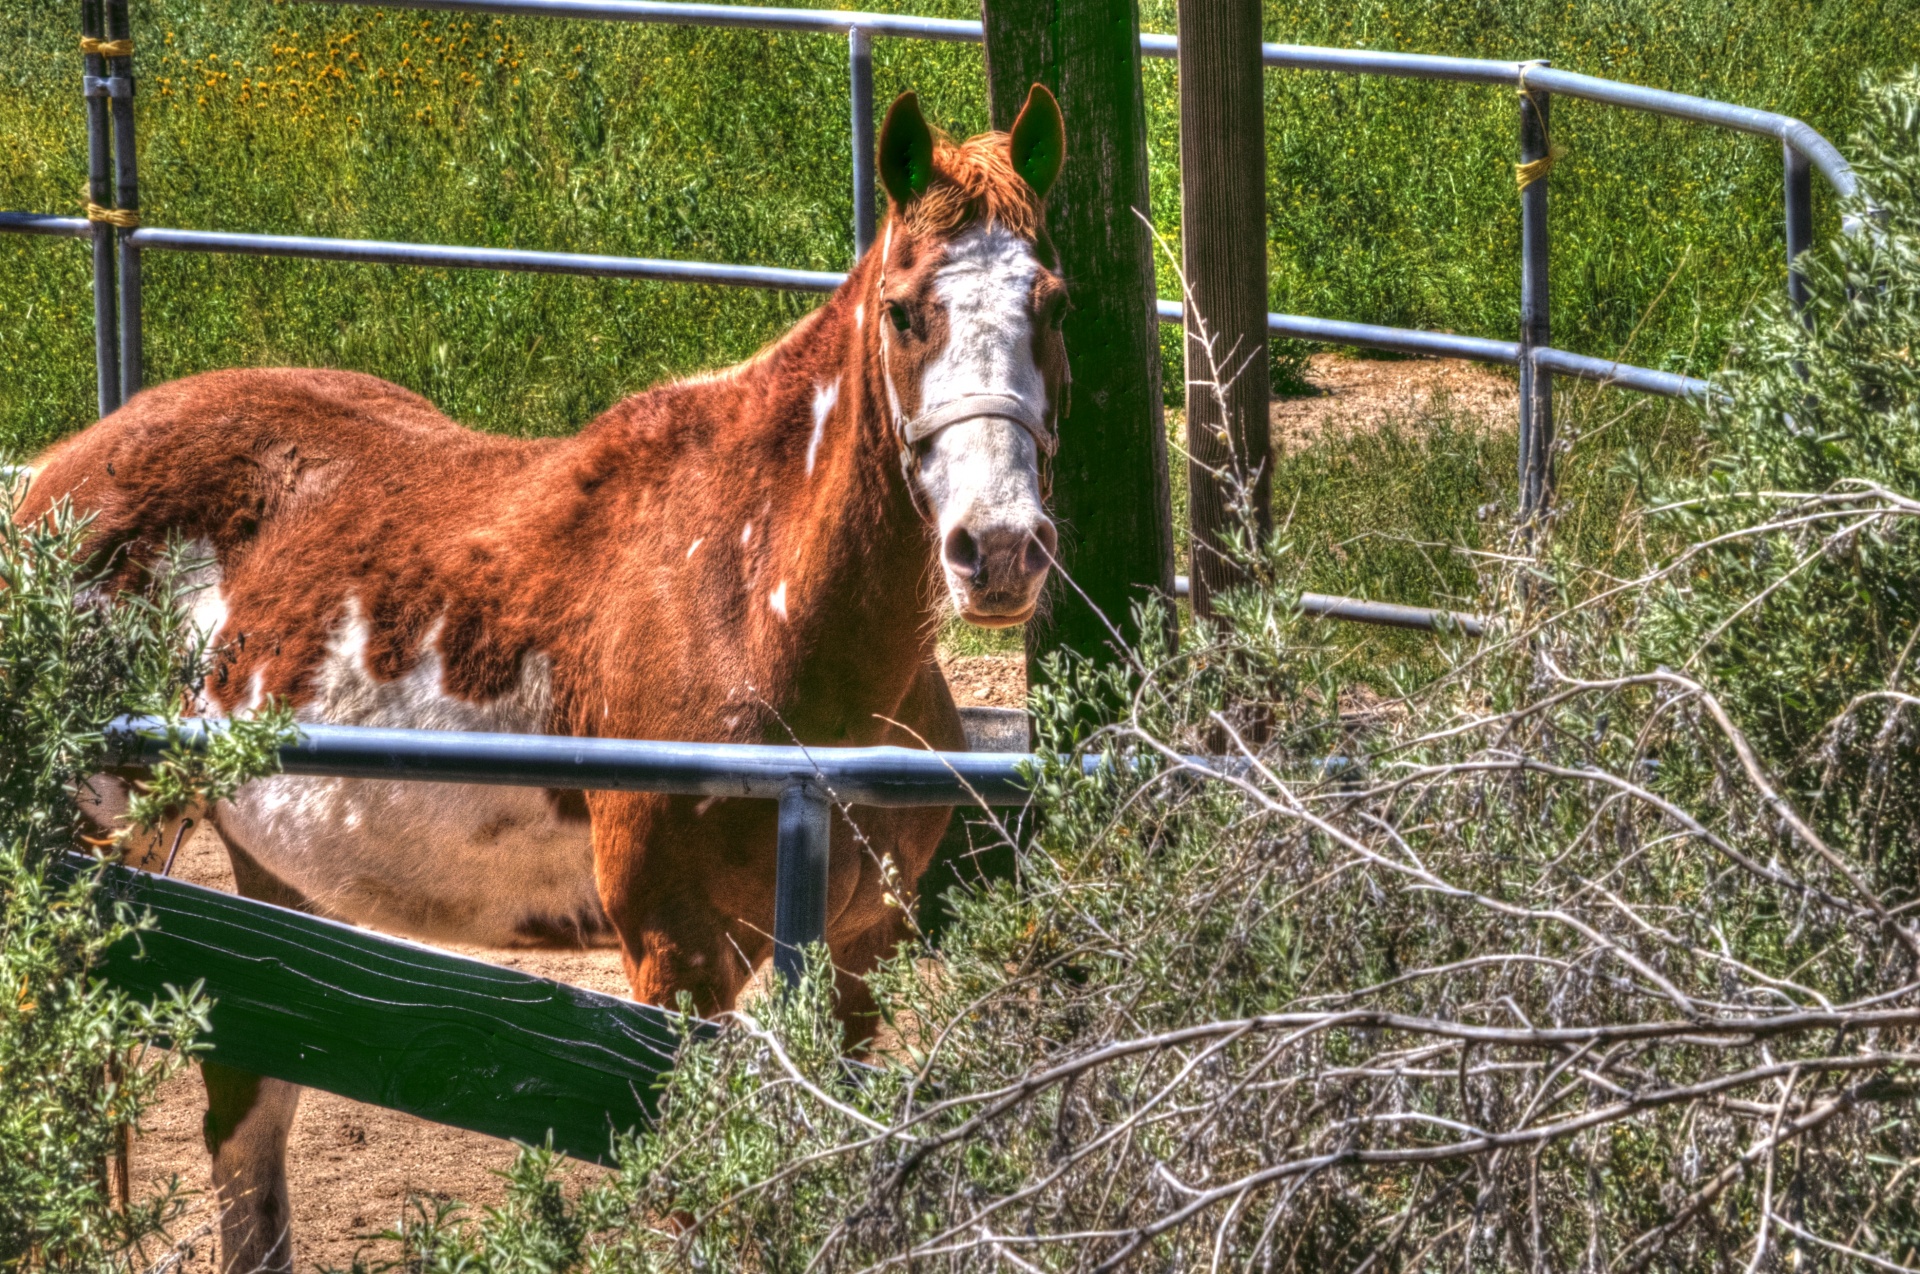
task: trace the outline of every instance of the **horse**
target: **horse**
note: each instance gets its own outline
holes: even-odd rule
[[[892,103],[879,137],[877,166],[889,201],[881,235],[830,298],[747,362],[628,396],[565,440],[487,436],[457,424],[413,392],[371,376],[336,370],[225,369],[151,388],[38,458],[16,519],[42,518],[62,500],[89,517],[87,549],[110,588],[137,588],[174,543],[202,557],[190,611],[213,650],[198,709],[232,714],[283,701],[305,722],[697,741],[964,747],[956,710],[934,657],[938,626],[949,609],[976,626],[1019,625],[1040,605],[1058,541],[1043,491],[1068,377],[1060,324],[1068,298],[1045,230],[1045,198],[1064,160],[1064,127],[1054,97],[1036,84],[1011,130],[954,142],[929,127],[912,93]],[[636,999],[723,1013],[772,950],[775,818],[770,802],[274,776],[255,780],[208,813],[245,895],[424,939],[495,945],[617,944]],[[227,1274],[293,1268],[284,1151],[300,1088],[207,1062],[207,1126]],[[833,827],[827,915],[839,1014],[857,1041],[875,1010],[863,978],[902,938],[903,914],[885,878],[917,882],[942,835],[950,811],[854,809]]]

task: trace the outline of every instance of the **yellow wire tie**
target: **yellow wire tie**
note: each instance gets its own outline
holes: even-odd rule
[[[96,55],[110,58],[129,57],[133,51],[133,42],[131,38],[116,40],[104,40],[84,35],[80,40],[80,47],[83,54]]]
[[[1515,176],[1518,189],[1523,192],[1533,183],[1545,177],[1558,160],[1566,154],[1566,148],[1556,143],[1550,143],[1547,154],[1541,158],[1521,163],[1515,164]]]
[[[89,222],[105,223],[121,229],[134,229],[140,225],[139,211],[130,209],[116,209],[102,206],[90,201],[86,205],[86,217]]]
[[[1567,153],[1564,147],[1552,141],[1549,135],[1547,154],[1540,159],[1515,164],[1515,177],[1518,190],[1523,192],[1535,182],[1547,176],[1554,164]],[[1517,91],[1519,96],[1532,102],[1532,94],[1526,83],[1526,74],[1535,64],[1525,63],[1519,67],[1517,78]]]

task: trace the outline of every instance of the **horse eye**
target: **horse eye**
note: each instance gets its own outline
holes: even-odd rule
[[[911,324],[910,316],[905,306],[897,301],[889,302],[889,312],[896,329],[902,333],[909,331]]]

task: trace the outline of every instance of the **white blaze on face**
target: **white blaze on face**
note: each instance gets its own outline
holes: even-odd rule
[[[948,343],[924,372],[920,390],[921,414],[974,393],[1008,395],[1024,400],[1042,420],[1048,415],[1045,380],[1033,356],[1032,290],[1040,267],[1030,244],[998,225],[972,228],[953,242],[935,280],[935,297],[946,309]],[[963,523],[1029,526],[1044,522],[1036,444],[1024,428],[999,417],[983,417],[959,422],[939,432],[928,444],[919,464],[923,488],[937,514],[940,537]]]

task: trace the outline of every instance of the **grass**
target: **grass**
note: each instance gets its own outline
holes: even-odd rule
[[[844,46],[831,38],[751,32],[446,16],[298,3],[137,0],[143,195],[150,223],[845,267],[851,244]],[[406,383],[481,427],[525,434],[569,431],[619,396],[659,378],[746,355],[814,303],[809,298],[681,286],[151,254],[148,358],[155,380],[218,366],[295,362],[358,366]],[[1515,124],[1510,92],[1480,87],[1272,72],[1267,77],[1273,307],[1360,320],[1509,336],[1515,325],[1518,221],[1510,174]],[[1555,329],[1570,348],[1696,370],[1716,362],[1731,324],[1781,277],[1778,151],[1758,140],[1573,102],[1559,103],[1554,131],[1570,152],[1554,173]],[[1267,36],[1282,40],[1504,57],[1545,56],[1565,67],[1797,113],[1836,138],[1850,129],[1858,73],[1920,60],[1920,28],[1897,0],[1619,0],[1579,5],[1533,0],[1460,6],[1385,0],[1268,0]],[[85,252],[69,241],[0,239],[0,445],[30,451],[90,419]],[[0,206],[71,212],[84,170],[84,131],[68,0],[23,0],[0,13]],[[938,123],[963,134],[987,123],[978,48],[883,39],[876,49],[878,97],[915,87]],[[1178,232],[1176,83],[1170,62],[1147,62],[1156,222]],[[895,0],[870,7],[969,17],[965,0]],[[1172,30],[1172,0],[1147,0],[1144,26]]]
[[[1390,413],[1364,424],[1337,425],[1275,457],[1274,520],[1294,564],[1299,590],[1471,612],[1491,603],[1482,594],[1483,578],[1509,545],[1517,495],[1517,440],[1513,424],[1456,409],[1442,392],[1416,412]],[[1691,463],[1699,433],[1695,411],[1679,403],[1576,383],[1561,385],[1555,399],[1558,442],[1555,543],[1569,558],[1625,571],[1639,569],[1646,555],[1635,510],[1643,472],[1672,472]],[[1384,691],[1416,684],[1441,667],[1429,634],[1328,620],[1313,630],[1358,678]],[[1178,569],[1186,569],[1186,468],[1176,462],[1172,474]],[[1180,447],[1184,426],[1180,413],[1169,411],[1169,444]]]

